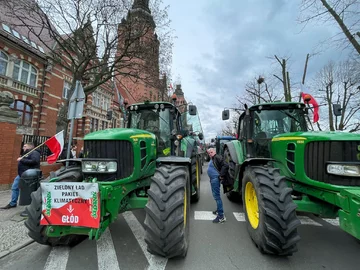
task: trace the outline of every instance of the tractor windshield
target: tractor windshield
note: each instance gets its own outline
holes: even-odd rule
[[[269,148],[271,140],[276,135],[285,133],[307,131],[307,126],[304,115],[304,111],[301,109],[273,109],[271,110],[258,110],[254,111],[253,120],[253,136],[255,144],[255,152],[257,157],[270,157],[270,150]]]
[[[129,122],[128,127],[131,128],[139,129],[148,131],[156,135],[159,142],[159,150],[162,151],[167,148],[170,148],[171,141],[170,140],[170,112],[168,108],[159,111],[159,110],[147,108],[147,109],[140,109],[136,111],[130,111]]]
[[[186,140],[190,143],[191,140],[195,140],[198,148],[198,152],[202,153],[203,151],[204,153],[205,149],[204,139],[200,140],[199,135],[200,133],[203,134],[200,118],[198,114],[194,115],[190,115],[189,111],[185,112],[181,115],[182,125],[183,129],[185,129],[189,131],[189,137],[185,137],[185,141]],[[184,147],[184,145],[181,146]]]
[[[271,138],[278,134],[294,132],[307,131],[307,127],[305,119],[303,109],[282,109],[280,110],[269,110],[255,111],[254,120],[254,134],[255,136],[262,132],[265,137],[266,134],[266,138]]]

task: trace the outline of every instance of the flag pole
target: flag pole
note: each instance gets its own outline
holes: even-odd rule
[[[43,145],[44,145],[46,141],[36,147],[32,149],[32,150],[25,154],[26,155],[21,156],[21,159],[20,160],[25,157],[26,157],[31,153],[42,146]]]

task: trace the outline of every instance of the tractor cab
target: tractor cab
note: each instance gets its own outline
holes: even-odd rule
[[[157,152],[158,156],[162,156],[175,155],[176,147],[176,141],[179,135],[184,138],[187,134],[183,134],[184,130],[182,126],[182,119],[180,111],[173,104],[166,102],[145,102],[131,105],[128,109],[128,117],[127,128],[131,128],[149,131],[155,135],[157,139]],[[190,104],[188,113],[192,115],[196,114],[196,107]]]
[[[270,147],[272,139],[276,136],[282,134],[287,133],[307,131],[307,125],[305,117],[307,111],[303,103],[289,102],[283,102],[275,103],[267,103],[256,105],[246,109],[241,115],[239,119],[238,132],[238,138],[242,143],[247,153],[251,157],[256,157],[267,158],[271,157],[271,152]],[[223,115],[223,120],[225,116],[229,117],[229,112],[224,110]]]

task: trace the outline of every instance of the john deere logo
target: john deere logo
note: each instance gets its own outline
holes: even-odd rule
[[[97,194],[96,192],[92,192],[92,212],[91,216],[94,218],[97,218],[98,204],[98,199]]]
[[[51,215],[51,200],[52,202],[51,192],[47,192],[46,201],[46,215],[49,216]]]
[[[359,152],[358,154],[357,152],[357,160],[360,160],[360,144],[359,146],[358,144],[357,149]]]

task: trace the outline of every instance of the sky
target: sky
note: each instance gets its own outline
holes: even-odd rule
[[[340,31],[336,25],[317,23],[310,24],[303,30],[303,25],[298,22],[300,0],[241,0],[184,0],[180,1],[172,0],[164,0],[164,5],[170,5],[169,16],[176,36],[173,49],[172,74],[173,82],[180,78],[182,87],[186,100],[197,106],[206,142],[220,133],[227,121],[222,121],[222,109],[237,107],[236,97],[241,97],[244,93],[244,87],[247,82],[262,74],[270,72],[280,74],[280,67],[274,60],[269,58],[275,55],[289,57],[289,69],[291,80],[295,85],[301,81],[306,54],[318,52],[319,45]],[[311,81],[315,75],[330,59],[337,61],[347,57],[348,52],[332,46],[327,46],[320,53],[310,59],[307,75],[307,81]],[[295,87],[292,91],[297,94],[301,91]]]

